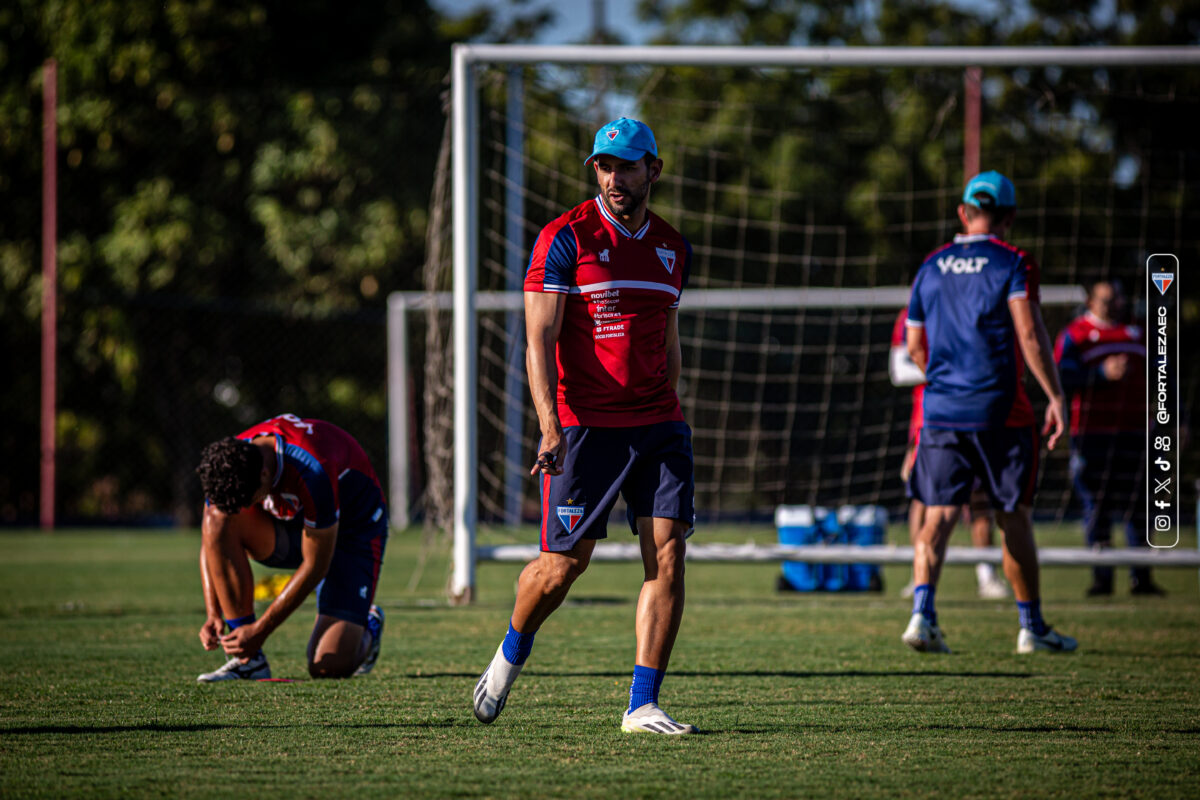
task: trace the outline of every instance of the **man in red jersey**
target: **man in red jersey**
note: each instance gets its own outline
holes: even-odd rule
[[[639,540],[645,572],[635,622],[636,654],[629,704],[621,722],[624,731],[669,734],[695,733],[695,727],[676,722],[657,706],[658,694],[684,610],[684,543],[694,524],[691,431],[684,419],[675,388],[682,368],[676,310],[690,270],[691,246],[675,229],[647,209],[649,191],[663,170],[652,131],[642,122],[621,118],[600,128],[586,164],[594,170],[600,192],[544,227],[534,246],[525,281],[528,378],[542,436],[532,473],[539,478],[542,510],[541,554],[522,571],[506,637],[474,689],[474,713],[485,724],[496,720],[532,647],[534,635],[586,568],[597,540],[605,538],[608,518],[619,493],[626,501],[631,529]]]
[[[311,677],[344,677],[369,673],[378,658],[384,615],[373,602],[388,533],[388,519],[381,486],[361,446],[350,435],[331,423],[285,413],[205,447],[198,470],[205,497],[200,565],[207,618],[198,635],[207,651],[221,647],[231,658],[222,668],[199,676],[199,682],[270,678],[270,669],[262,647],[269,635],[316,590],[317,616],[306,653]],[[284,589],[259,618],[255,615],[250,557],[266,566],[296,570]]]
[[[1146,483],[1145,466],[1146,385],[1146,352],[1143,329],[1127,323],[1127,301],[1119,283],[1103,280],[1089,286],[1086,312],[1072,321],[1058,336],[1055,354],[1063,387],[1071,397],[1071,473],[1083,508],[1086,543],[1095,548],[1108,548],[1111,543],[1111,527],[1114,516],[1125,523],[1128,547],[1146,546]],[[1162,590],[1152,581],[1149,567],[1130,569],[1130,594],[1163,594]],[[1113,568],[1096,566],[1088,596],[1113,594]]]

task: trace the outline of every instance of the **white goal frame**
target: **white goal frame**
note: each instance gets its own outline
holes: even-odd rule
[[[729,67],[910,67],[1179,66],[1200,65],[1200,48],[1180,46],[1140,47],[795,47],[536,45],[457,44],[452,47],[452,183],[454,403],[454,438],[453,571],[450,587],[451,603],[471,602],[475,584],[477,509],[477,283],[479,222],[475,200],[478,196],[478,100],[475,72],[477,64],[520,65],[533,63]],[[709,308],[727,308],[737,294],[739,307],[747,301],[743,292],[693,290],[688,293],[688,305],[704,303]],[[907,302],[907,286],[864,290],[879,295],[876,305],[896,308]],[[822,291],[837,295],[836,305],[842,305],[848,290],[802,289],[810,298]],[[762,295],[775,300],[788,293],[772,291]]]

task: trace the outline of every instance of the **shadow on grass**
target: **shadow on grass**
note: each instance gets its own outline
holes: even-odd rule
[[[440,728],[461,727],[467,725],[467,721],[449,720],[435,721],[392,722],[384,723],[299,723],[291,724],[246,722],[224,724],[208,723],[186,724],[168,724],[150,723],[126,725],[93,726],[85,725],[47,725],[12,727],[0,727],[0,736],[113,734],[142,732],[155,733],[186,733],[241,729],[365,729]]]
[[[955,678],[982,678],[1025,679],[1037,677],[1036,673],[992,671],[952,671],[888,670],[785,671],[763,670],[696,671],[692,670],[670,671],[671,677],[702,677],[821,678],[917,677],[928,678],[946,677]],[[621,678],[629,676],[629,671],[552,671],[530,670],[522,673],[527,676],[552,677],[606,677]],[[409,673],[405,677],[417,679],[468,678],[478,679],[479,672],[432,672],[428,673]]]

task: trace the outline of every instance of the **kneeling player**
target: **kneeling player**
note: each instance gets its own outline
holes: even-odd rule
[[[349,434],[329,422],[286,414],[266,421],[234,436],[206,446],[198,470],[205,497],[200,564],[207,618],[198,635],[207,651],[222,647],[231,658],[222,668],[198,676],[199,682],[270,678],[271,672],[262,647],[267,638],[316,589],[317,617],[307,649],[308,671],[313,678],[368,674],[378,657],[383,623],[382,611],[372,603],[388,534],[388,518],[380,484],[362,448]],[[254,614],[253,582],[249,558],[271,567],[296,570],[286,586],[259,619]]]

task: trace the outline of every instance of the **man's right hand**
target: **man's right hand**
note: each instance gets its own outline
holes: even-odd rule
[[[219,617],[208,617],[199,632],[199,637],[205,650],[213,650],[220,646],[220,639],[223,632],[225,623],[223,619]]]
[[[1051,398],[1046,409],[1042,435],[1050,434],[1047,440],[1047,448],[1052,451],[1066,430],[1066,422],[1065,405],[1062,396],[1055,398]]]
[[[550,475],[558,475],[562,473],[562,465],[565,452],[565,440],[560,429],[543,434],[538,450],[537,459],[529,474],[536,475],[540,473]]]

